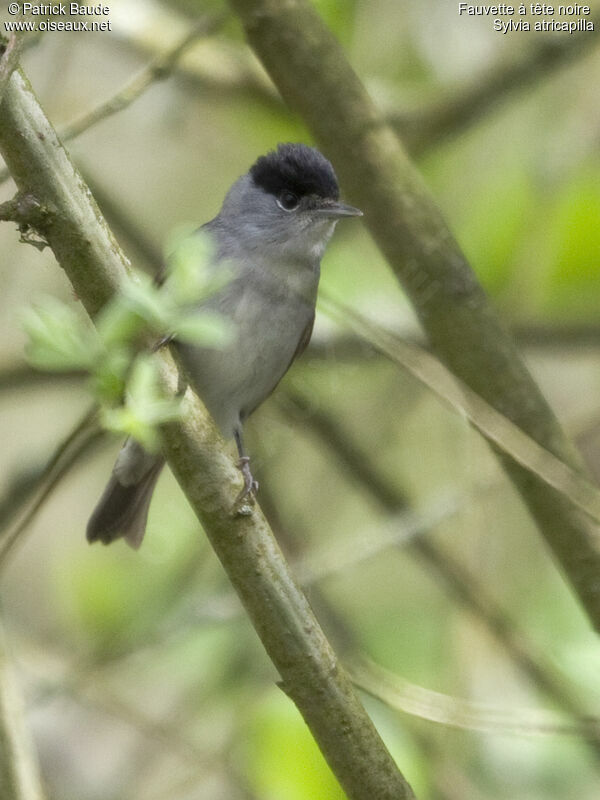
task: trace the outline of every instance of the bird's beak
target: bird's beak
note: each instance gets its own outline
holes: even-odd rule
[[[363,212],[356,208],[336,201],[326,201],[316,209],[317,213],[322,216],[337,218],[355,216],[363,216]]]

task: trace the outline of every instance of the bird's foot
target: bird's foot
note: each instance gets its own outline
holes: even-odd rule
[[[156,352],[170,344],[174,339],[174,334],[163,335],[153,346],[152,349],[152,353]]]
[[[255,501],[255,496],[259,488],[259,483],[253,478],[249,464],[250,460],[248,456],[242,456],[238,461],[237,466],[241,473],[245,484],[234,502],[234,513],[241,515],[249,515],[251,512],[251,507]]]

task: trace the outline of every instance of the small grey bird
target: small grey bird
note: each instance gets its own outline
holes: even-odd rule
[[[199,230],[209,232],[215,248],[215,270],[225,261],[231,277],[222,289],[203,302],[202,307],[218,311],[232,324],[233,338],[223,349],[175,343],[188,378],[226,438],[235,437],[244,484],[238,500],[251,499],[259,486],[253,478],[243,444],[242,427],[245,420],[269,396],[294,361],[308,345],[313,326],[321,258],[339,217],[362,216],[359,210],[339,202],[339,186],[331,163],[317,150],[302,144],[280,144],[276,150],[262,157],[229,189],[219,215]],[[122,536],[134,548],[139,547],[143,539],[151,497],[165,460],[160,455],[150,454],[131,438],[127,440],[121,449],[108,484],[87,525],[87,540],[109,543]]]

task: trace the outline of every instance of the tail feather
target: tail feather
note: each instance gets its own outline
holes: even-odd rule
[[[99,541],[108,544],[122,536],[132,548],[139,549],[143,539],[152,495],[157,481],[165,461],[160,457],[137,482],[126,485],[122,484],[114,471],[88,522],[86,535],[89,542]]]

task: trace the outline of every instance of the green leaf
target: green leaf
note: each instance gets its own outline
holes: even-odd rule
[[[214,261],[214,247],[210,238],[206,233],[197,232],[179,240],[168,259],[166,289],[176,304],[185,305],[196,302],[207,295],[210,282],[210,266]]]
[[[220,262],[215,270],[215,249],[213,241],[206,231],[195,231],[191,235],[187,231],[172,242],[172,248],[167,260],[167,277],[163,288],[170,297],[174,306],[179,308],[197,304],[227,284],[231,278],[233,272],[228,267],[226,262]]]
[[[144,319],[124,302],[121,297],[117,296],[106,305],[96,320],[96,324],[99,336],[107,350],[116,347],[120,347],[133,341],[141,332],[145,325]]]
[[[177,339],[194,344],[217,348],[222,347],[231,342],[233,337],[233,328],[230,322],[221,315],[213,312],[204,312],[190,313],[180,319],[172,328],[173,332]]]
[[[131,436],[147,449],[151,451],[157,450],[159,446],[158,426],[166,422],[178,418],[181,413],[181,404],[179,399],[162,398],[159,392],[155,365],[150,356],[144,355],[135,359],[127,386],[125,406],[103,409],[101,413],[101,421],[104,427],[119,434]]]
[[[157,287],[147,275],[129,275],[122,285],[119,297],[125,308],[142,318],[153,331],[160,333],[167,332],[169,320],[173,311],[170,302],[170,298]]]
[[[115,345],[105,352],[104,358],[100,359],[92,375],[91,386],[94,396],[99,402],[112,406],[121,402],[125,392],[126,382],[126,376],[132,362],[132,354],[128,348]]]
[[[33,366],[50,371],[92,370],[99,356],[101,348],[96,332],[86,320],[71,307],[53,298],[48,298],[43,305],[25,310],[22,316],[23,327],[29,339],[26,349],[27,358]]]

